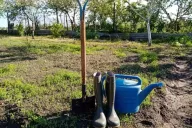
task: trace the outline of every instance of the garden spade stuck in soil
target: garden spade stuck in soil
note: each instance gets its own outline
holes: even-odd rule
[[[86,33],[84,17],[85,17],[85,11],[86,5],[87,5],[89,0],[86,0],[86,1],[82,7],[82,5],[80,1],[82,0],[77,0],[78,3],[80,7],[80,14],[81,30],[80,34],[81,36],[81,68],[82,84],[82,98],[80,99],[72,99],[72,112],[75,113],[85,113],[93,111],[93,110],[95,107],[95,98],[94,96],[90,97],[87,97],[86,92]]]

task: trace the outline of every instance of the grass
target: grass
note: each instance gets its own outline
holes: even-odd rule
[[[49,120],[45,117],[54,113],[60,113],[63,111],[69,111],[71,106],[71,99],[81,97],[81,92],[80,59],[80,51],[81,49],[79,40],[62,39],[50,39],[46,37],[38,37],[34,40],[28,39],[24,37],[7,37],[1,39],[0,48],[5,55],[9,54],[13,56],[3,56],[0,64],[0,100],[5,100],[12,104],[16,104],[21,108],[22,112],[28,119],[27,128],[35,128],[42,127],[40,128],[71,127],[76,127],[81,120],[85,118],[85,120],[91,119],[79,116],[81,115],[75,116],[72,115],[64,117],[58,114],[58,119],[54,120]],[[126,42],[123,43],[119,42],[103,42],[87,41],[87,54],[90,54],[87,58],[87,95],[93,95],[93,80],[92,75],[95,71],[99,71],[103,72],[108,70],[109,65],[112,65],[115,73],[118,73],[132,75],[137,75],[142,78],[143,83],[141,88],[143,89],[150,84],[166,79],[166,76],[169,75],[169,70],[173,67],[172,63],[174,62],[175,57],[189,55],[191,48],[187,47],[175,47],[165,44],[153,44],[152,48],[147,47],[147,43],[145,44],[133,42],[134,43]],[[119,114],[121,121],[131,125],[134,121],[134,115],[123,115]],[[144,107],[148,107],[153,104],[151,100],[156,94],[153,90],[144,101],[141,106]],[[11,59],[15,57],[35,56],[34,60],[22,60],[20,59],[17,60]],[[126,61],[127,57],[132,57],[133,54],[138,58],[137,61],[131,62]],[[168,62],[165,63],[163,59],[164,55]],[[110,61],[107,57],[112,58]],[[16,115],[11,117],[16,118]],[[26,68],[24,71],[23,67]]]
[[[158,55],[156,53],[152,52],[147,52],[140,54],[139,58],[141,62],[146,63],[151,63],[158,60]]]
[[[61,87],[63,84],[67,84],[62,82],[68,82],[68,84],[75,85],[81,84],[80,83],[80,75],[79,73],[65,70],[62,70],[58,72],[53,75],[50,75],[46,76],[45,80],[44,81],[44,85],[47,86],[57,86]]]
[[[3,80],[0,84],[0,89],[3,90],[4,90],[4,94],[7,94],[3,97],[7,100],[11,102],[19,103],[23,101],[23,99],[34,97],[38,95],[41,95],[46,92],[46,88],[40,87],[37,86],[32,84],[26,83],[19,79],[7,79]]]
[[[16,69],[16,65],[12,64],[8,64],[7,66],[1,67],[0,68],[0,77],[13,74],[14,72],[15,74]]]
[[[133,115],[123,114],[118,114],[120,121],[121,119],[121,123],[123,123],[132,124],[134,120],[134,116]]]
[[[125,53],[122,51],[115,51],[114,53],[117,57],[122,58],[126,57],[127,56],[126,53]]]
[[[145,74],[142,73],[137,75],[142,79],[142,90],[143,90],[149,85],[153,83],[159,82],[158,81],[158,79],[157,78],[153,76],[149,76]],[[142,103],[141,106],[143,107],[147,107],[152,105],[151,99],[152,99],[155,93],[154,92],[153,90],[151,93],[150,91],[150,93],[145,99]]]
[[[46,118],[39,116],[33,115],[35,114],[31,114],[28,116],[31,122],[27,127],[30,128],[59,128],[64,127],[62,128],[67,127],[77,127],[77,122],[78,120],[76,116],[72,116],[63,118],[59,118],[52,120],[47,120]]]
[[[73,43],[69,42],[58,41],[61,43],[57,43],[56,41],[58,40],[52,40],[48,39],[44,40],[35,40],[27,39],[20,37],[22,38],[16,38],[10,39],[5,38],[3,43],[0,45],[7,47],[11,50],[18,50],[24,53],[31,54],[41,55],[57,53],[68,52],[75,54],[80,54],[80,51],[81,49],[79,41],[74,41]],[[86,48],[87,54],[93,54],[99,51],[105,50],[108,48],[104,46],[94,45],[88,45],[87,50]],[[55,43],[52,42],[54,41]]]

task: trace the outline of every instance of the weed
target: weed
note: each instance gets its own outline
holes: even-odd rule
[[[156,74],[159,70],[159,65],[157,60],[155,60],[149,64],[147,69],[148,69],[149,72],[153,72],[153,74]]]
[[[114,53],[117,57],[121,58],[126,57],[126,54],[122,51],[115,51]]]
[[[134,75],[139,73],[142,72],[142,67],[138,64],[127,64],[129,65],[124,65],[120,66],[119,70],[118,68],[118,73],[123,74],[130,74]]]
[[[89,54],[92,54],[99,51],[105,50],[106,48],[107,47],[103,46],[93,45],[95,46],[91,46],[87,47],[86,51],[88,55]]]
[[[27,98],[34,97],[38,95],[40,95],[44,93],[46,89],[42,87],[38,87],[38,86],[26,83],[25,83],[22,81],[18,79],[12,80],[14,79],[8,79],[4,80],[4,81],[0,83],[0,87],[4,89],[6,89],[7,93],[6,92],[7,96],[7,99],[12,102],[22,102],[23,98]]]
[[[139,57],[140,61],[144,63],[152,63],[153,61],[157,61],[158,59],[158,57],[156,53],[152,52],[145,52],[147,53],[142,53]]]
[[[71,94],[70,98],[73,99],[79,98],[83,95],[82,94],[81,90],[75,90],[77,91],[73,91]]]
[[[144,87],[146,87],[150,84],[152,83],[156,83],[157,82],[157,78],[152,76],[149,76],[145,74],[142,73],[137,75],[142,79],[142,90],[146,88]],[[151,93],[150,91],[150,94],[146,97],[141,106],[144,107],[152,105],[151,99],[154,95],[155,94],[153,90]]]
[[[16,68],[17,67],[13,64],[10,64],[4,67],[0,67],[0,76],[10,75],[11,74],[15,72]]]
[[[137,48],[130,48],[127,50],[134,53],[143,54],[147,52],[145,49],[144,49],[139,47]]]
[[[0,88],[0,100],[2,100],[6,98],[7,98],[7,92],[5,88]]]
[[[71,115],[70,117],[66,116],[67,117],[63,117],[63,118],[58,115],[58,117],[54,119],[48,119],[44,117],[38,115],[31,111],[29,111],[23,110],[22,113],[26,116],[28,117],[29,123],[27,126],[27,128],[59,128],[72,127],[76,127],[78,121],[78,117],[76,116]]]
[[[133,123],[134,119],[133,115],[123,114],[118,114],[119,118],[122,123],[126,123],[129,124]]]
[[[192,47],[192,41],[187,41],[185,45],[188,47]]]
[[[76,85],[80,83],[80,74],[76,72],[66,70],[62,70],[58,72],[53,75],[50,75],[46,76],[46,77],[43,83],[45,83],[42,85],[49,86],[57,86],[65,88],[67,87],[67,84],[74,85]]]

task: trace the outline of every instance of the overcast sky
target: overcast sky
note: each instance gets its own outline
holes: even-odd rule
[[[0,17],[0,27],[7,27],[7,21],[6,17]],[[168,12],[172,12],[172,13],[176,12],[177,8],[178,7],[174,6],[170,8],[169,8]],[[50,19],[46,22],[50,22],[49,23],[53,21],[54,20],[56,16],[54,15],[51,16],[47,19]],[[131,0],[131,2],[135,2],[138,0]],[[62,20],[64,19],[60,19]],[[43,19],[42,18],[42,20],[43,20]],[[62,22],[63,22],[64,21],[62,21]]]

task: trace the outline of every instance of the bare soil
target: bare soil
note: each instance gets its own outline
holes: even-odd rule
[[[157,97],[154,97],[152,102],[154,103],[152,107],[146,108],[141,109],[139,113],[136,114],[136,118],[135,127],[140,128],[148,127],[151,128],[191,128],[192,126],[192,66],[191,64],[192,60],[192,56],[189,56],[185,58],[180,58],[176,59],[175,65],[171,72],[170,76],[168,76],[168,78],[164,80],[165,84],[166,84],[165,93],[160,93],[157,89],[156,92]]]

